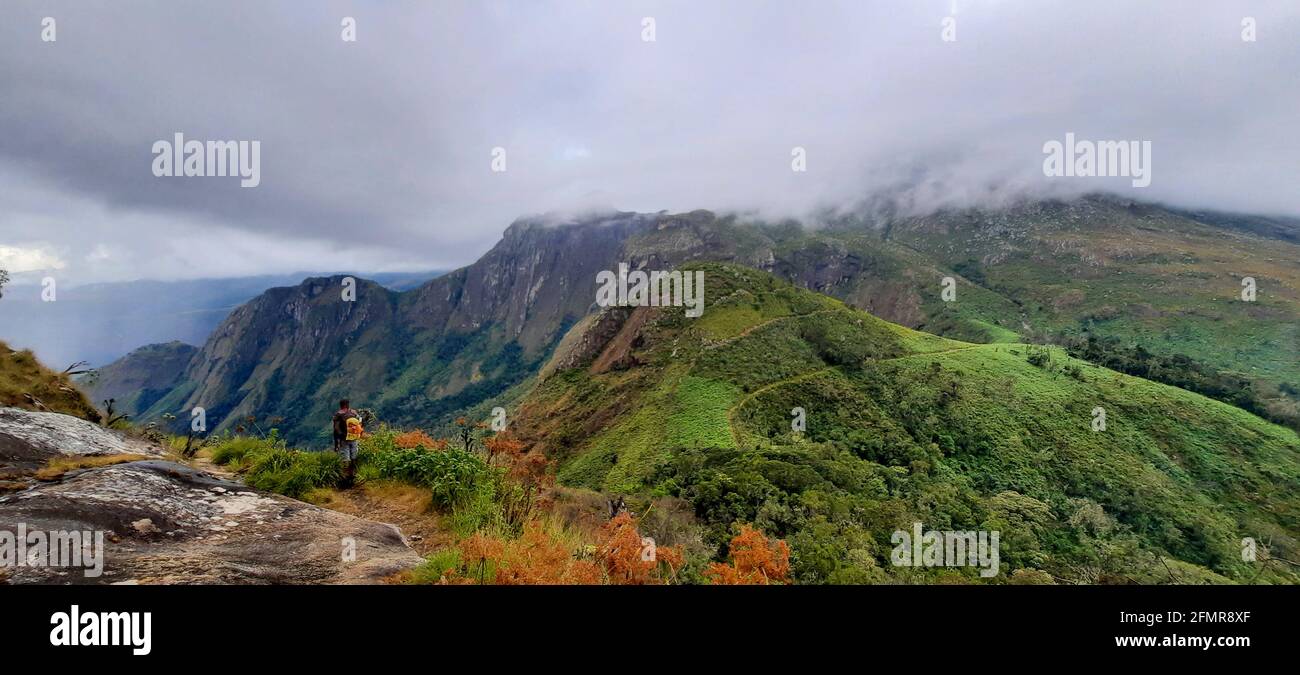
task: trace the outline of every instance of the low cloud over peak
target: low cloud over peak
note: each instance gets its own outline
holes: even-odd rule
[[[1063,196],[1101,190],[1199,208],[1300,215],[1300,139],[1291,131],[1300,100],[1300,7],[1291,2],[1156,3],[1043,1],[754,3],[736,2],[595,3],[406,2],[275,6],[251,1],[208,6],[167,3],[7,3],[0,10],[0,93],[0,179],[6,187],[0,221],[0,248],[40,251],[50,267],[81,282],[147,276],[166,278],[329,268],[386,269],[446,268],[474,260],[521,214],[712,209],[784,217],[853,206],[880,192],[906,210],[997,204],[1028,194]],[[156,177],[150,170],[153,144],[181,132],[190,139],[260,141],[260,185],[241,189],[238,178]],[[1043,176],[1043,145],[1071,134],[1086,140],[1151,141],[1151,184],[1135,189],[1126,177],[1062,179]],[[57,41],[42,41],[42,18],[57,20]],[[356,42],[342,40],[344,16],[356,19]],[[1242,39],[1250,18],[1255,40]]]

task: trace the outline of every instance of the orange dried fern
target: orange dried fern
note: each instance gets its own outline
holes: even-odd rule
[[[715,584],[728,585],[759,585],[788,583],[789,565],[789,546],[782,540],[770,541],[762,532],[747,525],[742,525],[740,533],[733,538],[730,545],[731,564],[711,563],[703,574]]]

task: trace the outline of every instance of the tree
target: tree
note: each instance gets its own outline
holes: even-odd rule
[[[3,291],[4,287],[8,282],[10,277],[7,271],[3,269],[0,269],[0,298],[4,297],[3,296]]]
[[[468,452],[472,452],[475,445],[479,444],[481,440],[481,435],[488,425],[481,423],[475,423],[470,421],[464,417],[458,417],[455,421],[456,435],[459,439],[462,449]]]

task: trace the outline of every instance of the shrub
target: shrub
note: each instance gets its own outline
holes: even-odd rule
[[[741,525],[741,532],[731,540],[730,552],[733,564],[712,563],[705,571],[705,576],[715,584],[734,585],[761,585],[786,583],[789,572],[789,548],[784,541],[770,542],[763,533],[747,525]]]
[[[679,548],[658,546],[653,561],[647,558],[636,520],[625,512],[602,527],[596,536],[595,544],[584,544],[585,537],[542,517],[528,522],[518,537],[479,531],[462,540],[457,548],[440,551],[427,559],[426,563],[408,575],[408,580],[415,583],[466,583],[517,585],[560,584],[653,584],[671,582],[685,561]]]
[[[231,466],[244,475],[246,485],[299,499],[312,489],[336,485],[341,478],[342,464],[338,456],[331,452],[305,452],[288,449],[277,437],[264,439],[251,437],[229,437],[221,439],[210,449],[210,458],[215,464]]]
[[[574,557],[568,545],[541,523],[536,520],[527,526],[518,539],[505,539],[477,534],[462,542],[460,549],[466,565],[468,580],[510,585],[573,584],[588,585],[601,583],[601,570],[596,563]]]
[[[424,563],[409,572],[405,579],[408,583],[421,584],[431,584],[447,582],[458,575],[460,570],[464,568],[460,550],[455,547],[448,547],[439,550],[429,555]]]
[[[638,522],[624,511],[602,527],[596,556],[608,576],[610,583],[622,585],[638,585],[660,583],[662,579],[670,579],[683,564],[684,558],[680,550],[672,547],[655,547],[653,556],[646,555],[646,544],[637,528]]]
[[[471,452],[454,448],[442,450],[408,449],[395,448],[370,453],[364,458],[365,476],[398,480],[430,488],[432,492],[434,505],[444,508],[451,508],[464,503],[490,480],[491,474],[485,462]]]
[[[408,432],[397,434],[393,437],[393,443],[397,448],[404,449],[425,448],[423,449],[440,450],[446,448],[448,442],[444,440],[436,440],[430,437],[423,431],[418,429]]]
[[[305,452],[280,448],[252,455],[245,481],[250,486],[296,498],[300,498],[312,489],[337,485],[342,476],[342,462],[338,455],[331,452]]]

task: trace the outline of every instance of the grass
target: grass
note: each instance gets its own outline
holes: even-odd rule
[[[285,447],[279,440],[237,436],[220,439],[204,450],[213,463],[227,467],[241,474],[249,486],[299,499],[316,489],[337,485],[342,476],[342,463],[338,455],[331,452],[306,452]]]
[[[98,423],[101,418],[100,414],[68,376],[52,371],[41,364],[30,350],[15,351],[0,341],[0,406],[63,413]],[[39,401],[44,407],[37,406],[35,401]]]
[[[252,455],[276,449],[276,444],[254,437],[243,437],[237,436],[223,439],[208,449],[207,454],[213,463],[238,469],[246,468],[252,460]]]
[[[143,460],[154,459],[150,456],[131,453],[122,454],[58,457],[50,459],[45,466],[35,472],[34,477],[39,480],[46,481],[57,480],[67,473],[74,470],[101,467]]]
[[[359,475],[363,480],[378,478],[400,481],[430,489],[434,506],[449,509],[466,504],[490,482],[491,476],[487,465],[478,455],[455,448],[436,450],[421,448],[396,448],[389,450],[369,451],[358,457]]]
[[[673,414],[666,425],[667,443],[677,447],[726,447],[732,444],[727,411],[740,392],[733,386],[723,381],[692,376],[686,376],[675,391],[676,397]]]
[[[431,507],[444,510],[464,510],[463,522],[480,519],[477,509],[485,497],[490,502],[493,495],[493,473],[478,455],[457,449],[435,450],[424,447],[397,447],[394,442],[396,430],[382,427],[361,440],[356,462],[356,479],[364,483],[404,485],[426,490]],[[338,487],[343,478],[343,461],[331,451],[307,451],[291,449],[275,437],[226,436],[210,443],[203,451],[213,463],[239,473],[247,485],[297,499],[326,499],[329,495],[318,490]]]
[[[249,455],[245,458],[249,462],[245,480],[247,484],[258,489],[274,492],[295,498],[301,498],[312,490],[324,486],[337,485],[342,476],[342,462],[336,454],[325,452],[305,452],[281,448],[274,448],[266,451]]]

